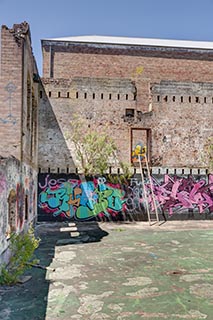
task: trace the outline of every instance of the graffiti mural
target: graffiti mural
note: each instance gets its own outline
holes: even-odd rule
[[[160,210],[160,211],[167,212],[171,217],[175,211],[175,213],[180,212],[187,209],[196,210],[201,214],[206,210],[213,213],[213,175],[209,175],[208,183],[205,179],[197,180],[191,176],[187,177],[181,177],[165,175],[164,177],[164,181],[160,182],[155,178],[152,177],[152,183],[146,182],[145,186],[145,190],[147,195],[147,201],[150,207],[150,211],[154,211],[154,200],[157,206]],[[142,210],[145,201],[144,192],[141,182],[134,178],[131,179],[129,188],[131,191],[128,196],[127,203],[131,211],[138,210]],[[154,197],[152,195],[151,188],[153,189]]]
[[[66,180],[65,178],[52,179],[49,175],[46,175],[44,184],[39,183],[38,207],[47,213],[51,213],[55,217],[60,216],[68,218],[74,218],[78,220],[84,220],[93,218],[97,216],[101,217],[104,216],[110,217],[123,210],[123,207],[125,203],[124,194],[120,186],[107,183],[104,177],[99,178],[92,181],[83,181],[76,179],[70,179]]]
[[[150,211],[154,211],[154,200],[159,211],[167,213],[170,217],[175,213],[179,213],[190,210],[196,210],[201,214],[205,212],[209,213],[213,212],[213,175],[209,175],[208,179],[202,178],[196,179],[192,176],[184,177],[165,175],[162,181],[152,177],[152,183],[146,179],[144,187],[139,177],[130,179],[129,184],[127,185],[114,184],[110,183],[103,177],[98,178],[91,181],[83,181],[76,177],[63,176],[55,174],[40,174],[39,178],[38,199],[39,214],[47,214],[55,218],[60,217],[69,219],[86,220],[96,217],[101,217],[105,216],[109,218],[117,217],[121,213],[125,215],[143,214],[146,210],[145,200],[147,201]]]
[[[145,156],[147,149],[145,145],[141,142],[138,142],[134,148],[132,152],[132,162],[136,162],[141,161],[143,162],[145,160]]]

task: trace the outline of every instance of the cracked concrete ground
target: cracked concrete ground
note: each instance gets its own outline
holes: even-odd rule
[[[47,270],[33,268],[26,273],[33,277],[26,283],[12,287],[0,287],[0,319],[9,320],[54,320],[59,319],[63,320],[74,319],[79,320],[120,319],[167,319],[171,320],[180,319],[213,319],[213,221],[169,221],[160,226],[150,226],[145,222],[123,224],[89,222],[81,223],[65,223],[39,224],[36,228],[36,233],[41,237],[41,244],[36,253],[41,265],[48,266]]]

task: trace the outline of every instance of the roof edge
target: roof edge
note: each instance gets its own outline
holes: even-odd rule
[[[56,42],[79,43],[83,43],[105,45],[114,45],[137,46],[143,46],[164,47],[180,48],[201,49],[213,49],[213,42],[208,41],[176,40],[163,39],[147,38],[136,38],[120,37],[98,36],[75,36],[73,37],[52,38],[42,39],[41,42],[44,43],[45,41]]]

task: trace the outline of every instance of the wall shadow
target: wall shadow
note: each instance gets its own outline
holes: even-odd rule
[[[76,167],[70,151],[68,147],[62,131],[59,124],[48,96],[47,95],[43,86],[42,85],[40,93],[41,96],[39,108],[39,121],[38,144],[38,155],[39,153],[38,162],[38,166],[43,173],[46,169],[50,171],[59,172],[63,170],[75,172],[76,171]],[[64,168],[61,167],[61,158],[63,160]]]
[[[55,241],[53,233],[49,233],[44,230],[37,230],[36,228],[35,235],[41,239],[39,247],[35,252],[36,259],[39,259],[39,265],[44,266],[41,268],[33,267],[25,272],[24,276],[30,276],[31,278],[27,282],[18,284],[14,286],[8,287],[0,287],[1,300],[0,311],[0,319],[21,320],[27,320],[31,319],[36,320],[44,320],[46,316],[47,300],[49,289],[49,285],[50,281],[46,279],[46,275],[48,267],[51,263],[54,257],[56,241]]]
[[[108,235],[107,231],[102,230],[96,221],[84,223],[76,222],[75,227],[68,222],[54,223],[38,223],[35,229],[35,235],[41,239],[39,247],[35,253],[37,259],[39,259],[39,267],[33,267],[26,272],[24,276],[31,276],[30,280],[22,284],[11,287],[0,287],[0,297],[1,301],[0,308],[0,319],[17,320],[27,320],[31,319],[36,320],[45,320],[47,315],[48,299],[49,290],[51,290],[50,285],[53,281],[51,280],[51,274],[56,272],[57,267],[53,267],[52,264],[57,258],[57,252],[56,248],[61,247],[60,251],[68,245],[86,244],[90,242],[100,242],[102,238]],[[74,236],[70,236],[72,232]]]

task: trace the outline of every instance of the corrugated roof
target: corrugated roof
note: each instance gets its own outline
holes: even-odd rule
[[[106,44],[131,45],[148,46],[171,47],[189,48],[204,49],[213,49],[213,42],[199,41],[177,40],[146,38],[138,38],[124,37],[104,36],[90,35],[88,36],[78,36],[70,37],[52,38],[44,39],[42,40],[55,41],[70,42],[87,43]]]

